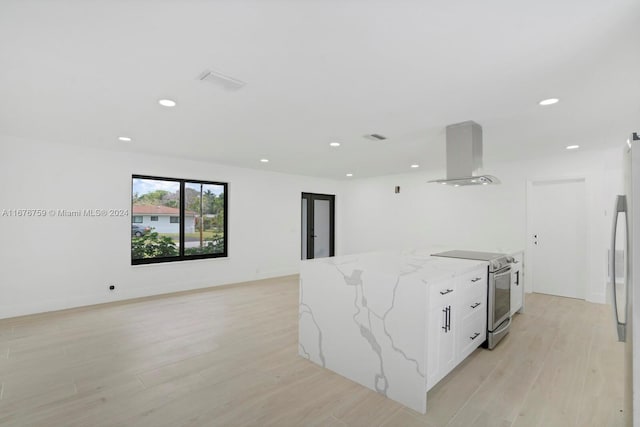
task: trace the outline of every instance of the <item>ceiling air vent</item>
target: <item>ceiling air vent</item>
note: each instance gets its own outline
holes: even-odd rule
[[[197,77],[200,81],[213,83],[227,90],[235,91],[240,89],[246,85],[246,82],[236,79],[218,72],[209,70],[206,70]]]
[[[379,134],[376,133],[372,134],[364,135],[364,138],[374,141],[382,141],[388,139],[386,136]]]

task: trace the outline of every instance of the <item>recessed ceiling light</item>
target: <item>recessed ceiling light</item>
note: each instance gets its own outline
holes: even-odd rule
[[[552,105],[558,103],[559,101],[559,99],[555,98],[550,98],[548,99],[540,100],[539,105],[544,106]]]
[[[269,159],[263,158],[259,160],[261,161],[260,162],[264,163],[268,163],[269,161]]]
[[[127,142],[131,142],[132,140],[132,138],[131,137],[122,136],[118,137],[119,142],[120,141]]]
[[[346,175],[347,177],[351,177],[354,175],[351,173],[347,173]]]
[[[454,187],[459,187],[459,184],[454,184]]]
[[[331,142],[329,145],[332,147],[339,147],[341,144],[338,142]]]
[[[161,105],[167,107],[173,107],[177,105],[177,104],[174,100],[168,99],[161,99],[157,102]]]
[[[568,150],[572,150],[577,149],[581,146],[577,145],[570,145],[565,148]]]
[[[482,185],[487,185],[490,183],[486,182],[483,182]]]
[[[409,167],[414,168],[419,168],[419,165],[417,164],[413,164]]]

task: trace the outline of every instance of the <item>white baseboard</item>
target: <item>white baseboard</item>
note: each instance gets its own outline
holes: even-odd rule
[[[604,293],[591,293],[586,297],[586,301],[594,303],[605,304],[606,304],[606,294]]]
[[[299,270],[290,268],[257,273],[248,278],[231,282],[211,283],[209,280],[205,282],[201,280],[188,283],[181,282],[179,287],[172,284],[166,284],[152,287],[148,286],[134,288],[130,287],[124,287],[112,293],[77,296],[35,302],[27,305],[13,306],[0,306],[0,319],[5,319],[23,316],[83,307],[121,301],[126,301],[131,299],[163,295],[186,291],[210,288],[237,283],[256,281],[298,274]]]

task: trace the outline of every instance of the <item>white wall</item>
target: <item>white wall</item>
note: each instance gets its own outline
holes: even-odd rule
[[[339,183],[335,181],[231,167],[210,163],[53,144],[0,137],[0,212],[4,209],[130,209],[131,175],[137,174],[229,182],[229,258],[139,266],[130,266],[130,217],[93,218],[89,217],[0,217],[0,318],[190,289],[297,273],[300,256],[300,226],[301,192],[334,193],[340,201]],[[339,203],[337,203],[337,234],[341,233]],[[116,291],[108,291],[108,284],[116,285]],[[341,240],[336,238],[338,252]]]
[[[503,183],[497,186],[453,188],[425,183],[430,179],[444,177],[444,171],[428,173],[420,172],[352,181],[348,183],[246,169],[201,162],[22,140],[0,137],[0,209],[38,208],[47,209],[130,209],[131,174],[142,174],[229,182],[229,258],[140,266],[130,266],[130,217],[94,218],[88,217],[52,218],[0,217],[0,318],[296,273],[300,254],[300,192],[336,194],[336,254],[374,250],[436,246],[507,251],[526,247],[526,181],[540,177],[583,176],[587,178],[590,234],[588,300],[601,302],[605,300],[606,262],[613,195],[622,190],[621,149],[593,152],[561,153],[556,157],[509,164],[485,164],[486,171],[499,177]],[[394,194],[394,185],[401,185],[401,194]],[[108,291],[108,284],[116,284],[116,291]]]
[[[393,249],[412,248],[456,248],[507,252],[526,248],[526,181],[539,178],[586,177],[589,218],[588,228],[589,238],[589,281],[586,294],[589,301],[605,302],[607,266],[606,261],[610,228],[610,211],[613,206],[614,196],[622,187],[622,149],[586,152],[559,152],[556,157],[501,164],[485,164],[485,171],[499,178],[503,184],[491,186],[454,187],[427,183],[430,179],[444,178],[445,171],[427,173],[419,172],[357,180],[346,185],[342,194],[342,253],[354,253],[385,248]],[[399,194],[393,193],[396,185],[402,187]]]

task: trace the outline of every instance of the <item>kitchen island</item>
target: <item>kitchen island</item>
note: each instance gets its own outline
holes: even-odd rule
[[[431,251],[408,251],[368,253],[302,261],[300,276],[299,331],[299,355],[421,413],[426,413],[426,392],[484,341],[486,336],[487,262],[431,257]]]

